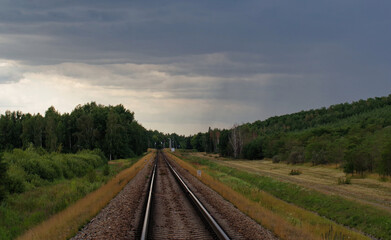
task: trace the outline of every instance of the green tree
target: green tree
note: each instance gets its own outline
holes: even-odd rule
[[[201,152],[205,151],[205,134],[199,133],[192,137],[191,142],[192,147],[196,149],[196,150]]]
[[[91,115],[89,114],[83,114],[78,118],[76,122],[77,129],[78,131],[74,134],[77,138],[77,145],[79,149],[92,149],[94,146],[94,136],[95,132],[93,119]]]
[[[43,147],[43,141],[44,129],[45,125],[44,118],[39,114],[38,114],[32,118],[35,120],[33,120],[34,126],[33,125],[34,137],[34,146],[38,148],[39,147]]]
[[[388,176],[391,176],[391,143],[390,143],[388,144],[387,144],[382,153],[380,163],[378,168],[379,168],[378,170],[380,174]]]
[[[0,150],[10,150],[14,148],[18,148],[22,147],[22,141],[21,137],[23,129],[22,125],[22,121],[23,115],[20,111],[14,112],[7,111],[6,110],[5,115],[1,115],[0,120]]]
[[[45,113],[45,120],[46,124],[45,131],[45,144],[47,149],[52,152],[57,150],[58,144],[58,124],[60,117],[60,115],[52,105]]]
[[[252,160],[255,159],[261,159],[263,158],[262,147],[261,138],[258,138],[253,141],[245,145],[244,146],[242,150],[242,154],[244,158]]]
[[[108,115],[107,123],[105,140],[108,147],[109,157],[110,160],[112,160],[112,155],[117,156],[119,151],[121,139],[121,134],[124,130],[122,125],[119,122],[119,115],[112,111],[110,111]]]
[[[22,127],[22,133],[21,137],[23,146],[23,148],[25,148],[29,147],[30,143],[33,143],[34,141],[34,120],[33,116],[30,115],[32,114],[26,114],[24,120],[23,118]]]
[[[206,145],[205,151],[209,153],[213,152],[214,147],[213,146],[213,133],[210,127],[209,127],[208,131],[205,136],[205,147]]]
[[[230,133],[230,131],[225,129],[221,131],[220,136],[219,147],[221,156],[225,157],[230,156],[232,156],[233,152],[232,148],[229,141]]]

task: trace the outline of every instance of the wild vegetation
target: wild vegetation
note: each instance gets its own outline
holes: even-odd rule
[[[363,100],[357,102],[340,104],[315,110],[304,111],[240,125],[235,124],[231,129],[210,129],[205,133],[200,133],[187,137],[176,134],[165,134],[157,131],[147,130],[134,119],[134,113],[126,109],[122,105],[112,106],[99,105],[93,102],[83,105],[79,105],[70,113],[60,114],[54,107],[50,107],[43,115],[8,111],[0,117],[0,216],[0,238],[12,238],[51,215],[61,210],[78,199],[102,185],[120,169],[131,164],[133,160],[127,160],[120,164],[107,164],[108,160],[134,157],[146,151],[148,147],[157,148],[172,147],[217,153],[221,156],[234,158],[257,159],[270,158],[275,163],[282,162],[290,164],[334,164],[341,167],[345,173],[355,173],[362,176],[367,173],[377,173],[386,181],[391,174],[391,95],[385,97]],[[318,213],[337,222],[360,230],[377,237],[386,239],[391,233],[388,227],[390,216],[372,207],[355,203],[338,196],[332,196],[303,188],[293,184],[277,182],[270,178],[216,164],[212,161],[188,158],[190,162],[204,166],[208,169],[208,173],[222,183],[230,183],[235,191],[239,192],[251,200],[256,200],[253,190],[266,192],[281,200]],[[296,165],[283,174],[298,177],[305,175]],[[344,185],[351,184],[351,178],[346,176],[335,180],[335,184]],[[330,229],[322,227],[322,233],[330,235]],[[300,217],[299,223],[307,221]],[[284,216],[285,221],[289,221],[288,216]]]
[[[231,202],[239,209],[257,221],[271,230],[279,237],[283,239],[368,239],[370,238],[345,227],[318,214],[312,210],[308,211],[296,202],[289,199],[292,198],[316,202],[320,202],[324,199],[327,199],[327,195],[316,195],[317,193],[313,191],[309,191],[293,184],[286,184],[267,177],[263,178],[258,175],[219,165],[209,160],[203,158],[192,156],[181,151],[171,155],[174,160],[191,173]],[[338,212],[343,208],[342,203],[336,203],[338,208],[331,213],[349,218],[348,211]],[[381,236],[386,236],[390,230],[386,228],[381,234]],[[203,172],[200,178],[197,174],[197,169],[201,169]],[[327,202],[328,207],[325,211],[331,209],[333,203]],[[308,192],[305,196],[300,196],[301,191]],[[389,226],[385,222],[380,228]],[[356,215],[352,215],[356,222]],[[274,188],[274,192],[268,191]],[[380,219],[385,220],[381,215]],[[375,219],[371,217],[371,222]]]
[[[25,150],[15,149],[11,152],[4,153],[3,162],[8,166],[4,179],[4,191],[7,196],[0,205],[0,239],[12,239],[28,229],[67,207],[94,190],[98,189],[121,170],[133,164],[138,158],[127,159],[125,163],[120,165],[114,164],[108,164],[106,159],[100,150],[84,150],[75,154],[48,153],[31,147]]]
[[[44,115],[7,111],[0,116],[0,239],[12,239],[33,226],[65,208],[92,191],[96,190],[122,169],[130,166],[134,161],[136,156],[146,152],[152,131],[148,131],[134,119],[134,113],[126,109],[122,105],[112,106],[98,105],[94,102],[83,105],[79,105],[70,113],[60,114],[54,107],[50,107]],[[117,164],[108,164],[108,159],[128,158]]]
[[[346,173],[364,174],[364,172],[375,172],[384,176],[391,176],[391,94],[387,97],[371,98],[351,103],[333,105],[327,108],[306,111],[270,118],[266,120],[234,126],[231,130],[209,129],[208,133],[199,133],[191,137],[191,148],[202,151],[219,153],[223,156],[230,156],[236,158],[254,159],[271,158],[275,162],[281,161],[292,164],[309,162],[315,165],[333,163],[340,164]]]
[[[256,189],[266,192],[284,201],[317,213],[340,224],[351,227],[381,239],[388,239],[391,235],[391,214],[382,210],[378,209],[374,207],[362,204],[334,195],[323,194],[317,191],[307,189],[291,183],[277,181],[272,178],[251,173],[220,165],[209,160],[202,158],[191,156],[183,158],[198,167],[203,167],[212,176],[222,182],[230,186],[236,191],[253,200],[253,190]],[[274,208],[276,207],[273,202],[271,207]],[[304,218],[299,221],[306,221]]]
[[[286,182],[295,184],[305,188],[314,190],[326,194],[337,195],[344,198],[372,206],[391,213],[391,182],[389,177],[381,178],[375,173],[366,173],[364,178],[359,175],[346,175],[336,164],[320,165],[312,166],[311,163],[296,164],[294,166],[282,162],[278,163],[273,163],[270,159],[258,160],[259,161],[227,158],[221,157],[216,154],[187,151],[182,154],[200,158],[204,158],[221,165],[258,175],[270,177],[278,181]],[[295,171],[296,170],[300,171],[301,175],[290,175],[293,166]]]
[[[117,160],[110,162],[110,175],[114,177],[101,187],[82,198],[64,210],[52,216],[47,220],[30,229],[17,239],[38,239],[68,239],[76,234],[79,229],[93,217],[104,207],[108,204],[111,199],[116,196],[135,175],[147,164],[148,160],[152,159],[153,152],[150,152],[141,159],[137,158]]]
[[[101,151],[97,149],[93,151],[89,150],[84,150],[76,154],[45,153],[31,147],[25,150],[15,149],[11,152],[6,152],[3,157],[6,165],[8,166],[7,175],[4,180],[5,182],[5,190],[11,194],[16,193],[20,193],[53,183],[57,180],[79,178],[86,176],[93,182],[95,179],[94,170],[107,164],[107,160]]]

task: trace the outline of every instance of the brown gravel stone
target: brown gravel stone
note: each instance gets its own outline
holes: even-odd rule
[[[152,158],[147,165],[132,179],[116,197],[112,199],[108,205],[80,231],[71,240],[92,239],[135,239],[139,225],[140,220],[142,217],[142,211],[148,187],[148,177],[151,173],[152,167]]]
[[[149,176],[152,170],[152,160],[134,177],[116,197],[112,199],[108,205],[80,231],[72,240],[89,239],[135,239],[139,233],[140,220],[142,222],[143,213],[142,213],[148,189]],[[191,189],[217,221],[232,239],[277,239],[271,232],[265,229],[240,211],[224,199],[217,193],[205,185],[187,171],[178,165],[173,161],[170,162],[182,176]]]
[[[187,171],[173,161],[169,161],[181,175],[188,186],[204,205],[207,209],[220,225],[232,239],[279,239],[274,234],[257,223],[252,219],[243,213],[213,190],[201,182]]]
[[[160,154],[158,154],[158,165],[152,203],[152,213],[149,231],[148,239],[174,239],[205,240],[209,239],[213,240],[213,236],[208,228],[204,223],[198,213],[189,200],[172,173]]]

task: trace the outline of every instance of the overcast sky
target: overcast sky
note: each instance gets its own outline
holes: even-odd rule
[[[391,0],[339,0],[317,1],[310,0],[194,1],[77,0],[73,1],[65,0],[0,0],[0,111],[13,110],[34,113],[43,113],[52,105],[62,113],[71,111],[76,105],[93,101],[107,105],[122,104],[135,113],[136,119],[147,129],[188,134],[207,131],[208,127],[228,128],[235,123],[251,122],[272,116],[391,94]]]

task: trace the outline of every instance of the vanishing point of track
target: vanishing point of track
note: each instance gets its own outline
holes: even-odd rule
[[[179,175],[167,160],[163,152],[158,151],[150,180],[149,191],[147,197],[147,201],[145,205],[145,212],[141,232],[141,240],[150,239],[230,239],[227,235],[192,192]]]

